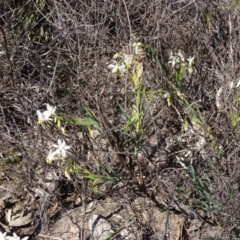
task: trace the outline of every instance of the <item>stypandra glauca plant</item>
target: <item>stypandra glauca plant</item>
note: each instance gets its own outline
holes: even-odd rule
[[[46,158],[46,162],[51,165],[54,161],[58,161],[62,160],[67,162],[67,166],[63,173],[70,181],[72,173],[78,173],[82,175],[86,179],[91,180],[94,191],[97,192],[99,187],[104,187],[104,189],[114,188],[117,186],[122,184],[122,180],[116,176],[115,172],[108,166],[103,165],[101,161],[96,160],[96,162],[105,175],[95,174],[77,164],[75,160],[69,157],[68,151],[70,150],[71,146],[67,145],[64,139],[58,139],[57,144],[53,144]],[[56,111],[56,107],[47,104],[47,109],[43,112],[37,110],[38,124],[42,126],[45,130],[46,125],[50,126],[55,124],[65,135],[65,124],[71,124],[88,128],[90,137],[94,137],[93,134],[93,128],[97,130],[101,133],[103,130],[95,115],[92,110],[88,107],[85,108],[88,117],[82,119],[70,117]]]
[[[185,130],[189,128],[189,123],[193,126],[200,125],[205,125],[206,123],[198,106],[197,102],[193,103],[190,103],[184,91],[184,82],[188,76],[190,78],[194,71],[194,56],[189,58],[185,59],[183,51],[177,50],[179,51],[171,51],[170,53],[169,62],[168,62],[171,66],[174,78],[174,81],[169,81],[173,91],[172,94],[168,93],[167,100],[168,106],[172,106],[174,107],[180,118],[182,118],[183,126]],[[175,98],[182,107],[183,108],[183,112],[181,115],[179,110],[174,106],[172,104],[171,96],[175,95]]]
[[[143,104],[146,93],[146,88],[142,81],[143,67],[143,60],[145,56],[142,43],[135,41],[129,44],[129,52],[124,52],[116,53],[113,57],[113,63],[108,66],[112,71],[112,73],[119,74],[123,79],[129,76],[131,81],[131,82],[126,85],[130,87],[135,96],[135,104],[130,108],[132,109],[130,113],[125,110],[122,106],[120,106],[125,117],[126,117],[126,121],[123,128],[121,139],[121,146],[122,150],[130,144],[134,143],[133,150],[135,158],[136,157],[140,147],[141,141],[144,135],[143,120],[144,115],[144,111]],[[127,92],[127,89],[124,90]]]
[[[144,138],[144,125],[143,121],[145,112],[144,107],[144,103],[146,95],[146,88],[142,81],[143,69],[143,60],[145,56],[143,46],[139,41],[134,41],[129,43],[129,52],[121,52],[114,55],[112,63],[107,67],[111,69],[112,74],[117,74],[123,79],[130,79],[130,83],[127,84],[127,88],[130,87],[131,94],[133,93],[135,101],[129,109],[120,106],[126,119],[125,123],[121,132],[120,141],[116,144],[119,144],[119,149],[122,153],[127,149],[132,151],[132,155],[134,159],[137,159],[138,153],[141,147],[141,144]],[[103,186],[109,189],[121,186],[129,180],[125,181],[115,173],[111,166],[105,166],[100,159],[96,159],[96,163],[104,174],[96,174],[78,165],[76,161],[69,156],[68,152],[71,148],[71,146],[67,145],[64,139],[58,139],[56,144],[53,144],[46,159],[47,163],[51,164],[55,161],[63,160],[68,164],[64,172],[65,176],[69,179],[71,179],[71,174],[76,173],[83,175],[83,177],[91,181],[95,192],[97,192],[99,187]],[[82,119],[70,117],[57,111],[56,107],[47,104],[47,109],[43,112],[37,110],[38,122],[44,129],[47,123],[47,126],[56,125],[65,135],[65,128],[66,124],[69,124],[86,127],[89,131],[90,138],[94,138],[94,133],[93,129],[97,130],[100,134],[104,132],[104,127],[102,127],[100,122],[101,116],[96,116],[94,112],[88,107],[86,102],[86,117]],[[127,165],[124,165],[124,160],[122,160],[123,167],[127,168],[132,178],[136,177],[134,173]],[[128,94],[129,89],[125,89],[125,94]]]
[[[177,52],[172,51],[170,52],[169,65],[170,63],[175,75],[175,79],[177,84],[177,87],[181,89],[182,87],[182,81],[183,81],[185,77],[187,72],[190,74],[192,74],[193,73],[194,57],[189,57],[189,58],[185,60],[185,58],[182,52],[180,50]]]
[[[172,104],[172,101],[169,101],[171,104],[169,105],[174,107],[182,121],[182,126],[184,131],[188,131],[190,133],[194,132],[198,135],[204,135],[206,132],[206,137],[212,141],[213,145],[217,146],[213,137],[201,111],[199,108],[197,103],[190,103],[184,91],[183,83],[186,79],[187,75],[190,76],[194,71],[194,57],[189,57],[186,61],[182,51],[175,52],[171,51],[169,61],[172,69],[175,82],[170,83],[173,90],[172,95],[175,95],[175,98],[181,107],[181,112],[174,106]],[[200,198],[196,203],[198,207],[207,212],[215,213],[217,211],[218,207],[215,201],[213,193],[206,183],[204,183],[201,178],[197,173],[191,161],[190,161],[185,157],[178,161],[185,171],[186,170],[188,176],[195,188],[197,193],[199,194]],[[184,191],[179,193],[179,197],[188,201],[188,195]],[[206,143],[205,137],[201,139],[203,140],[198,142],[198,147],[203,147]]]

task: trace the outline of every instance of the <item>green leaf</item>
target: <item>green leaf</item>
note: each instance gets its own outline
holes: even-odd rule
[[[199,118],[195,117],[192,117],[191,120],[192,122],[197,123],[202,123],[202,122]]]
[[[169,108],[172,104],[172,101],[170,95],[167,97],[167,104]]]

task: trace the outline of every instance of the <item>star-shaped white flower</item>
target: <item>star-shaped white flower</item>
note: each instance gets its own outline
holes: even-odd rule
[[[37,110],[38,122],[39,124],[43,124],[45,120],[46,121],[50,121],[53,119],[49,118],[53,115],[55,115],[55,113],[56,107],[52,107],[51,105],[47,104],[47,110],[42,113],[41,111]]]
[[[59,155],[64,158],[66,157],[66,153],[68,149],[69,150],[71,147],[67,145],[66,144],[64,140],[62,140],[58,139],[58,144],[53,144],[53,148],[54,147],[56,148],[55,155]]]
[[[118,71],[119,69],[120,74],[124,74],[127,70],[125,65],[123,64],[119,67]]]
[[[117,62],[117,60],[116,62],[114,59],[113,64],[108,65],[108,68],[112,69],[112,73],[114,73],[118,71],[120,66]]]
[[[113,62],[114,64],[107,65],[109,66],[107,67],[112,69],[112,73],[120,72],[122,74],[126,72],[127,71],[126,66],[122,63],[120,66],[117,62],[117,61],[114,60]]]
[[[41,111],[37,110],[36,112],[38,117],[38,123],[41,124],[43,124],[45,121],[49,121],[53,119],[50,118],[51,114],[47,111],[45,111],[42,113]]]

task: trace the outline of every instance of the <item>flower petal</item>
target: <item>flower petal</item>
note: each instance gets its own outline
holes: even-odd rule
[[[39,110],[36,111],[38,118],[38,120],[42,120],[43,119],[42,114]]]
[[[54,115],[55,114],[56,106],[54,107],[48,104],[47,105],[47,111],[48,111],[50,115]]]

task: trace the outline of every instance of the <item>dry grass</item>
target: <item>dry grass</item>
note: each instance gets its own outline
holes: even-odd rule
[[[186,220],[181,233],[182,239],[193,239],[188,231],[191,221],[198,219],[209,225],[223,229],[217,239],[238,239],[240,230],[239,225],[240,218],[239,207],[240,190],[239,143],[239,89],[229,87],[232,81],[235,85],[239,79],[240,22],[239,17],[240,5],[235,1],[164,1],[112,0],[100,1],[58,1],[52,0],[30,1],[11,1],[3,0],[0,4],[0,53],[1,68],[0,73],[0,128],[2,161],[0,167],[1,197],[5,197],[7,192],[13,193],[16,199],[33,198],[31,208],[35,217],[31,225],[24,229],[16,228],[15,230],[35,237],[40,232],[49,228],[59,218],[70,209],[84,205],[92,201],[109,197],[122,206],[129,205],[140,196],[148,198],[159,209],[183,216]],[[115,53],[124,50],[134,35],[144,44],[145,52],[143,80],[147,92],[161,90],[170,93],[172,105],[168,106],[165,98],[160,94],[155,94],[152,102],[149,97],[144,97],[144,135],[141,139],[139,155],[135,156],[133,150],[136,143],[134,136],[129,136],[132,141],[122,144],[123,128],[126,121],[122,109],[129,114],[134,107],[134,92],[126,88],[126,81],[131,81],[112,74],[107,67]],[[100,189],[98,193],[94,192],[90,181],[82,178],[81,174],[74,173],[70,182],[64,176],[65,163],[49,165],[45,161],[49,148],[59,138],[64,138],[72,146],[71,157],[81,166],[96,174],[104,174],[98,165],[96,159],[112,167],[118,177],[128,181],[125,185],[114,190]],[[46,102],[57,107],[58,111],[73,117],[86,117],[86,102],[97,117],[103,131],[97,138],[91,139],[86,128],[68,124],[66,130],[67,136],[62,135],[56,128],[47,125],[45,129],[37,125],[36,110],[43,109]],[[168,63],[171,50],[181,50],[186,57],[195,56],[194,73],[186,77],[178,89],[171,65]],[[138,239],[159,239],[152,223],[146,221],[143,225],[137,225]],[[66,198],[75,192],[83,200],[78,203],[67,203]],[[57,202],[59,209],[55,215],[50,215],[49,211]],[[206,144],[200,147],[196,146],[203,137]],[[45,191],[44,195],[36,195],[35,190]],[[7,198],[6,204],[13,204],[12,199]],[[140,236],[141,229],[149,232]],[[88,239],[83,233],[81,239]],[[0,221],[6,224],[3,216]],[[164,203],[158,200],[164,198]]]

